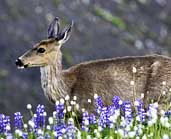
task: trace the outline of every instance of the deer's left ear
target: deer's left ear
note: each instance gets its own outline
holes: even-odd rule
[[[56,38],[58,36],[59,32],[59,18],[58,17],[54,18],[54,19],[49,26],[48,31],[48,35],[47,33],[48,37],[49,38]]]
[[[70,37],[72,30],[72,28],[74,23],[72,20],[72,23],[59,34],[57,38],[58,42],[62,44],[66,42]]]

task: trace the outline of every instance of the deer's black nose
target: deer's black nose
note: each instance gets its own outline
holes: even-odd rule
[[[24,66],[24,65],[20,59],[17,59],[15,63],[16,65],[16,66],[20,67]]]

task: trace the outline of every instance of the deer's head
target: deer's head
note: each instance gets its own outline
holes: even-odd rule
[[[53,64],[54,60],[58,55],[60,51],[60,49],[63,43],[65,43],[69,38],[71,33],[72,25],[73,27],[73,22],[67,27],[61,31],[60,32],[59,23],[59,19],[56,17],[49,26],[48,31],[48,38],[45,40],[43,40],[33,46],[33,48],[29,50],[21,56],[16,60],[16,65],[19,67],[17,68],[35,67],[41,67]]]

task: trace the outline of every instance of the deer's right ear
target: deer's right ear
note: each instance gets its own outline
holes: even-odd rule
[[[48,31],[48,35],[47,33],[48,37],[49,38],[56,38],[59,34],[59,19],[60,18],[56,17],[55,18],[49,26]]]
[[[60,44],[61,42],[61,44],[66,42],[69,38],[71,34],[72,30],[72,28],[74,23],[72,20],[72,23],[59,34],[57,38],[59,42]]]

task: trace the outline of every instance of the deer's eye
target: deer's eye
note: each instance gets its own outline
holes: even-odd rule
[[[44,53],[45,51],[45,49],[43,48],[38,48],[37,52],[40,53]]]

